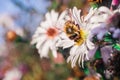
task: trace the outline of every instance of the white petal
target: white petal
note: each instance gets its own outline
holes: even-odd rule
[[[68,48],[74,45],[74,42],[72,41],[68,41],[70,42],[65,43],[63,47],[63,49]]]
[[[46,37],[44,35],[42,38],[41,36],[36,45],[36,47],[38,50],[46,40]]]
[[[82,22],[80,18],[80,14],[81,10],[77,10],[77,8],[75,6],[73,9],[73,17],[76,22],[81,26],[83,25],[81,24]]]
[[[99,8],[98,9],[99,12],[103,12],[107,13],[112,14],[112,13],[109,8],[103,6]]]
[[[69,39],[65,33],[63,32],[59,35],[60,37],[60,38],[64,39],[68,39],[69,41]]]
[[[78,46],[73,46],[70,51],[70,55],[75,55],[76,53],[76,49],[77,51]]]
[[[88,39],[86,40],[86,44],[89,50],[94,49],[95,48],[93,43]]]
[[[80,67],[85,67],[83,66],[84,58],[84,57],[86,53],[87,49],[85,44],[81,45],[78,49],[77,54],[78,54],[80,58],[78,62],[80,62],[78,64],[82,66]]]
[[[72,66],[74,67],[75,66],[78,59],[79,59],[79,55],[78,54],[74,54],[76,55],[72,57],[74,57],[72,61]]]
[[[47,13],[46,13],[45,17],[47,22],[49,26],[47,27],[52,26],[51,16],[49,12]]]
[[[34,36],[31,42],[32,45],[40,41],[41,37],[42,38],[46,36],[42,35],[41,36],[34,38]]]
[[[39,34],[47,32],[46,31],[44,28],[40,27],[38,27],[35,32],[35,34]]]
[[[50,26],[51,28],[51,25],[49,25],[49,21],[46,20],[46,21],[41,22],[40,25],[41,27],[47,30]]]
[[[65,11],[63,11],[60,15],[58,19],[58,23],[59,22],[65,18],[65,15],[68,13]]]
[[[53,39],[55,40],[51,40],[50,44],[51,42],[50,47],[50,48],[52,52],[54,58],[55,57],[56,59],[57,55],[57,51],[56,46],[57,39]]]
[[[58,17],[58,13],[53,10],[52,9],[51,14],[52,24],[55,24],[57,21]]]
[[[71,56],[68,56],[67,61],[67,63],[69,63],[71,59]]]
[[[84,67],[84,60],[85,52],[82,52],[81,55],[81,65],[83,69]]]
[[[70,55],[67,59],[67,63],[70,62],[71,62],[71,66],[73,69],[74,65],[75,67],[76,61],[77,58],[74,58],[76,54],[76,48],[77,50],[78,46],[73,46],[70,50]],[[74,63],[73,61],[74,59]]]
[[[82,56],[79,56],[78,63],[81,68],[81,64]]]
[[[84,21],[88,21],[93,15],[97,10],[97,8],[94,9],[92,6],[92,9],[91,7],[87,16],[85,16]]]
[[[62,30],[66,21],[65,18],[67,14],[67,11],[66,10],[64,11],[60,14],[56,24],[57,27]]]
[[[49,40],[45,42],[41,50],[40,55],[41,59],[43,57],[48,57],[49,50],[50,44],[49,46],[50,42]]]
[[[67,48],[72,47],[70,46],[74,45],[74,42],[70,40],[63,40],[59,41],[56,45],[58,47],[63,47],[64,49]]]
[[[56,50],[52,50],[53,57],[56,58],[57,58],[57,51]]]
[[[91,24],[96,23],[100,23],[105,22],[106,19],[102,17],[104,16],[94,16],[90,19],[90,23],[93,23]]]

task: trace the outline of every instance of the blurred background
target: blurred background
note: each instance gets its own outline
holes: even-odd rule
[[[63,57],[62,54],[58,54],[58,57],[56,58],[51,57],[48,59],[45,58],[41,59],[40,58],[35,47],[30,45],[31,37],[36,29],[44,18],[44,16],[46,12],[52,10],[50,9],[55,9],[56,11],[61,12],[65,9],[68,8],[72,8],[73,6],[77,6],[77,7],[82,9],[83,10],[82,14],[84,15],[87,14],[88,11],[91,5],[86,2],[86,0],[0,0],[0,80],[83,80],[82,78],[86,75],[76,66],[75,68],[71,69],[68,63],[67,65],[66,62]],[[87,79],[90,80],[98,80],[94,78],[95,79]],[[110,0],[105,5],[107,4],[108,6]],[[93,6],[98,6],[96,5],[95,5]]]

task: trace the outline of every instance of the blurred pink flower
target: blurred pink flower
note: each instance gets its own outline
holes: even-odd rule
[[[56,58],[54,58],[54,63],[61,64],[64,62],[64,59],[62,54],[60,53],[58,53]]]

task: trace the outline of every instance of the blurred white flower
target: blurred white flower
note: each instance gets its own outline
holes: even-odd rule
[[[37,48],[41,58],[44,57],[48,57],[48,54],[50,50],[51,50],[54,57],[57,57],[57,53],[55,45],[57,41],[59,38],[59,36],[58,36],[61,32],[62,27],[64,24],[64,19],[66,12],[62,12],[60,15],[56,12],[53,10],[50,12],[46,13],[45,18],[46,20],[40,23],[40,25],[35,32],[35,33],[32,38],[31,44],[36,44],[36,48]]]
[[[70,18],[68,18],[69,20],[65,23],[64,30],[64,32],[67,34],[62,33],[64,34],[61,34],[61,36],[62,40],[59,40],[59,42],[57,44],[58,47],[69,48],[71,47],[70,51],[70,55],[67,59],[67,62],[71,62],[71,66],[74,67],[76,64],[77,61],[79,65],[83,67],[84,67],[83,63],[86,58],[88,61],[89,57],[88,59],[88,54],[90,50],[94,49],[94,45],[90,40],[91,36],[90,38],[91,29],[94,27],[88,25],[90,24],[87,22],[88,20],[92,15],[87,16],[84,21],[84,19],[80,19],[83,17],[80,16],[80,12],[82,11],[78,10],[75,6],[71,11],[71,9],[68,11],[69,15]],[[93,14],[93,11],[90,13],[88,14]]]
[[[8,52],[7,47],[8,44],[5,43],[6,37],[6,33],[9,31],[13,31],[18,35],[22,37],[24,37],[24,33],[22,28],[20,28],[17,24],[16,26],[14,19],[10,16],[12,15],[7,14],[3,13],[5,14],[1,13],[0,14],[0,58],[2,56],[3,57],[7,56]]]
[[[96,24],[106,22],[106,21],[109,17],[110,16],[113,14],[111,10],[110,12],[110,9],[106,7],[102,6],[97,9],[95,11],[91,18],[90,17],[89,23],[94,24]]]
[[[21,70],[20,72],[17,68],[14,68],[10,70],[5,73],[5,78],[4,76],[3,80],[21,80],[22,76]]]
[[[4,27],[6,31],[11,30],[16,32],[16,34],[22,37],[24,37],[24,33],[22,28],[20,28],[17,24],[16,26],[14,19],[10,16],[12,15],[4,14],[0,14],[0,26]]]
[[[120,12],[119,8],[113,11],[112,12],[109,8],[105,7],[100,7],[97,12],[97,15],[96,13],[92,19],[91,17],[92,20],[91,21],[95,23],[95,27],[97,27],[92,30],[92,35],[96,35],[97,37],[97,39],[102,40],[104,35],[108,32],[112,32],[113,38],[120,38],[120,27],[119,29],[120,24],[119,26],[120,21],[119,16],[120,18]],[[97,26],[96,24],[97,22]]]

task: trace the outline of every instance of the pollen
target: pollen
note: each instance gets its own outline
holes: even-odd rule
[[[84,30],[80,30],[79,33],[78,37],[74,40],[76,46],[77,45],[81,45],[85,42],[86,36],[86,34]]]
[[[58,32],[59,31],[55,28],[48,28],[47,32],[46,33],[49,38],[53,38],[57,36]]]

